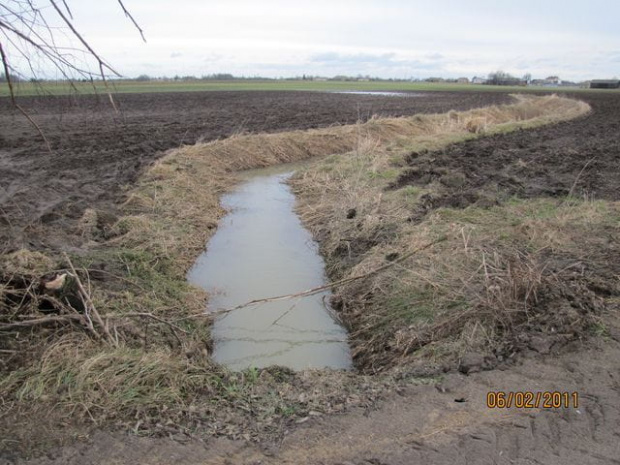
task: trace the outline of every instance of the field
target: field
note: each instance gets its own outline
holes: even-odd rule
[[[310,91],[323,92],[346,91],[366,91],[431,92],[435,91],[452,92],[536,92],[544,91],[601,92],[600,90],[592,90],[578,88],[542,89],[540,87],[500,86],[448,83],[404,82],[326,81],[280,80],[250,80],[216,81],[183,80],[173,81],[131,81],[118,80],[110,81],[107,87],[103,82],[90,83],[78,82],[71,87],[64,82],[49,82],[41,83],[21,82],[16,85],[16,94],[20,96],[43,95],[58,95],[71,94],[77,91],[81,94],[103,94],[109,90],[115,93],[189,92],[222,91]],[[3,86],[0,90],[0,96],[8,96],[8,89]],[[615,91],[602,90],[607,93]]]
[[[366,120],[374,115],[404,116],[419,113],[438,113],[506,102],[509,96],[503,94],[434,93],[409,99],[297,92],[283,94],[275,92],[129,94],[117,96],[120,114],[114,112],[105,96],[59,97],[31,97],[22,99],[21,104],[39,124],[51,143],[54,153],[46,153],[40,137],[24,118],[11,108],[8,99],[0,100],[2,158],[0,162],[0,171],[4,190],[1,204],[4,227],[0,233],[4,250],[18,248],[27,243],[43,241],[49,246],[69,243],[79,245],[79,239],[66,237],[86,208],[110,208],[121,199],[123,186],[132,183],[146,167],[166,150],[201,141],[210,141],[240,134],[305,129],[353,123]],[[21,229],[29,225],[38,225],[25,236]]]
[[[42,128],[54,151],[49,154],[37,132],[4,99],[0,100],[0,225],[3,298],[0,325],[11,325],[36,298],[30,290],[44,272],[76,266],[97,308],[112,319],[131,306],[154,317],[150,323],[118,324],[116,338],[70,325],[3,329],[0,345],[3,397],[0,409],[0,457],[9,463],[34,451],[48,453],[30,463],[166,463],[172,455],[177,463],[449,463],[486,460],[555,463],[613,463],[620,412],[618,393],[620,262],[619,258],[620,93],[588,92],[578,94],[592,109],[551,98],[542,102],[575,114],[549,118],[526,100],[512,109],[471,110],[515,102],[506,92],[428,92],[409,98],[286,91],[229,91],[117,94],[122,113],[114,114],[105,96],[22,97],[21,103]],[[234,374],[212,365],[208,358],[208,327],[179,321],[204,304],[204,297],[182,284],[185,270],[203,246],[221,215],[217,197],[234,183],[234,170],[295,159],[319,157],[291,181],[299,199],[299,214],[320,243],[331,280],[353,277],[392,262],[388,272],[338,287],[333,303],[350,331],[357,372],[342,374],[271,369]],[[485,397],[489,391],[577,391],[579,408],[488,409]],[[417,116],[406,120],[419,134],[400,121],[373,117]],[[418,253],[414,250],[430,241],[438,243]]]

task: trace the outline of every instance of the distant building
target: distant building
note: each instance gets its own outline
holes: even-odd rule
[[[462,84],[467,84],[469,83],[469,79],[466,77],[461,77],[457,79],[457,83]]]
[[[607,89],[616,89],[620,88],[620,80],[614,79],[612,80],[592,80],[590,83],[590,88]]]
[[[559,85],[560,81],[559,77],[557,76],[549,76],[543,81],[545,81],[545,85],[550,86],[555,86]]]
[[[535,79],[531,81],[530,80],[530,85],[536,86],[551,87],[558,87],[560,84],[560,80],[558,76],[550,76],[544,79]]]
[[[487,79],[482,77],[474,76],[471,81],[472,84],[485,84],[487,81]]]

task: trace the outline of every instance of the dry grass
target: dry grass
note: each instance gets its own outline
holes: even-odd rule
[[[418,225],[406,222],[411,210],[408,197],[418,198],[420,192],[385,192],[375,184],[349,192],[324,192],[328,183],[320,166],[296,179],[295,185],[301,204],[299,210],[316,237],[320,238],[331,278],[344,278],[363,274],[408,253],[421,245],[445,236],[448,240],[372,278],[340,287],[335,298],[341,318],[349,328],[357,366],[368,373],[419,362],[444,364],[456,363],[467,351],[494,352],[507,357],[519,342],[519,334],[529,331],[560,334],[567,339],[582,336],[594,322],[593,316],[602,308],[602,303],[586,285],[584,266],[606,250],[605,237],[620,221],[620,204],[582,200],[560,205],[554,200],[523,200],[492,208],[438,209]],[[355,218],[347,219],[346,212],[351,206],[358,210]],[[340,185],[343,190],[351,189],[346,183]],[[350,199],[343,206],[340,199]],[[314,174],[321,180],[314,183]]]
[[[223,212],[218,202],[221,194],[235,184],[234,171],[348,152],[349,156],[327,158],[321,166],[296,184],[303,192],[303,217],[316,230],[319,224],[334,228],[323,244],[333,275],[352,273],[381,263],[385,254],[410,250],[436,234],[432,223],[416,231],[397,227],[409,202],[414,202],[421,192],[383,196],[377,189],[397,176],[403,152],[413,146],[433,148],[480,133],[556,121],[589,111],[585,104],[552,96],[533,99],[520,98],[516,104],[488,109],[397,119],[373,119],[363,124],[277,134],[239,135],[226,140],[175,149],[155,163],[129,194],[122,217],[113,221],[102,213],[87,209],[78,227],[85,238],[107,238],[105,245],[71,257],[94,305],[103,316],[116,344],[104,344],[73,323],[38,326],[28,333],[11,331],[3,335],[2,348],[15,353],[10,372],[3,373],[0,384],[6,404],[26,415],[39,415],[41,411],[52,411],[61,417],[81,417],[99,423],[109,418],[132,417],[134,421],[148,421],[165,413],[172,422],[180,422],[191,403],[211,404],[214,393],[230,395],[231,374],[212,365],[208,360],[209,338],[206,320],[184,319],[204,309],[205,293],[186,284],[185,274],[214,231]],[[17,316],[37,318],[38,302],[31,288],[41,275],[55,269],[68,270],[70,263],[60,257],[49,257],[35,252],[23,251],[2,258],[3,276],[18,276],[24,284],[17,291],[27,305],[17,311],[2,307],[2,324]],[[376,307],[384,299],[418,299],[418,289],[400,274],[379,276],[370,287],[371,293],[352,287],[342,290],[354,299],[370,295]],[[398,334],[398,352],[411,351],[411,338],[378,320],[362,319],[352,333],[355,349],[378,347],[386,333],[376,325]],[[426,268],[415,269],[436,285],[423,295],[449,302],[453,288],[437,280],[436,270],[447,276],[454,270],[424,257]],[[357,209],[354,222],[342,223],[352,205]],[[16,288],[0,288],[3,304]],[[353,313],[367,307],[362,305],[344,309]],[[377,252],[361,259],[364,252],[374,247]],[[410,308],[394,302],[385,308]],[[248,382],[245,378],[232,384],[238,386]],[[92,268],[103,262],[107,270]],[[145,312],[159,319],[141,317]]]
[[[419,362],[456,363],[467,351],[496,352],[500,357],[507,356],[529,336],[519,336],[529,331],[561,334],[566,339],[580,337],[593,323],[602,302],[584,284],[583,263],[605,250],[604,238],[598,241],[591,237],[606,237],[620,217],[618,204],[575,199],[559,202],[552,200],[511,201],[495,208],[472,206],[465,209],[438,209],[417,225],[408,221],[423,195],[432,193],[433,185],[386,190],[397,177],[403,164],[403,148],[416,151],[438,148],[455,140],[453,132],[438,132],[432,141],[423,136],[387,147],[365,140],[360,149],[343,156],[328,157],[320,163],[298,174],[292,182],[300,203],[298,210],[304,222],[320,241],[330,278],[340,279],[363,274],[442,236],[449,237],[447,241],[363,282],[355,282],[339,288],[334,302],[350,331],[357,366],[368,373]],[[519,122],[497,124],[501,119],[496,109],[469,112],[467,121],[454,111],[445,116],[444,125],[458,124],[468,130],[484,121],[485,130],[490,133],[518,127]],[[512,114],[528,127],[534,123],[526,118],[536,114],[528,100]],[[556,112],[560,103],[554,98],[543,102]],[[456,172],[449,180],[451,185],[458,187],[460,181]],[[446,183],[451,173],[443,173]],[[583,108],[569,115],[579,115]]]
[[[225,140],[185,147],[175,151],[173,157],[183,157],[187,159],[205,161],[213,170],[229,172],[296,161],[333,154],[341,154],[357,150],[364,144],[378,146],[406,144],[414,137],[450,134],[463,136],[470,132],[501,131],[523,123],[530,126],[573,118],[589,112],[589,106],[583,102],[550,95],[544,97],[516,96],[515,104],[489,107],[461,112],[453,111],[444,115],[418,115],[407,118],[374,118],[362,124],[272,134],[238,135]]]

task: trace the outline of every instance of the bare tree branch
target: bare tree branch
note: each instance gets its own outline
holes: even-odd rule
[[[102,72],[102,77],[105,78],[104,68],[107,68],[111,72],[117,76],[121,77],[121,74],[119,73],[102,59],[91,47],[88,43],[82,36],[75,28],[72,23],[62,11],[58,6],[54,0],[49,0],[52,5],[59,15],[75,36],[84,46],[97,61]]]
[[[146,43],[146,39],[143,31],[139,25],[124,5],[122,0],[117,0],[120,5],[124,13],[132,22],[136,28],[139,32],[144,42]]]
[[[63,4],[70,18],[73,19],[73,16],[69,7],[65,0],[61,0],[63,1]]]
[[[93,78],[99,78],[103,81],[111,104],[115,111],[119,111],[111,92],[108,82],[108,75],[121,76],[104,58],[100,56],[73,24],[74,17],[67,0],[47,0],[50,7],[39,8],[33,0],[3,0],[0,4],[0,40],[3,46],[1,56],[4,79],[7,83],[12,105],[37,129],[50,151],[51,146],[38,125],[16,101],[14,83],[24,76],[22,69],[30,70],[33,79],[37,77],[37,60],[41,60],[51,66],[77,91],[73,81],[77,75],[94,83]],[[146,43],[144,32],[121,0],[117,0],[124,14],[132,23]],[[49,17],[58,14],[63,25],[59,27],[48,21]],[[62,45],[61,38],[79,43],[78,47]],[[91,60],[95,60],[97,71],[92,71],[87,64]]]
[[[51,146],[40,127],[20,105],[16,102],[15,97],[14,91],[11,79],[9,69],[8,60],[1,42],[0,45],[0,55],[3,66],[5,73],[7,83],[9,87],[10,92],[10,96],[13,106],[20,111],[25,118],[35,127],[43,139],[49,152],[53,152]]]

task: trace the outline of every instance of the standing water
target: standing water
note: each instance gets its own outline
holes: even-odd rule
[[[293,173],[267,173],[263,169],[248,175],[246,182],[235,191],[222,197],[222,205],[230,211],[221,221],[215,234],[209,242],[207,251],[200,256],[188,276],[189,280],[209,292],[209,310],[214,311],[235,307],[252,300],[296,293],[325,284],[324,264],[316,244],[293,210],[295,198],[285,182]],[[339,369],[351,368],[351,360],[345,330],[332,319],[327,309],[329,291],[311,296],[257,304],[235,310],[216,319],[213,329],[215,360],[233,369],[279,365],[297,369],[329,367]]]

